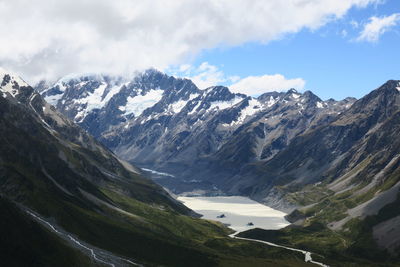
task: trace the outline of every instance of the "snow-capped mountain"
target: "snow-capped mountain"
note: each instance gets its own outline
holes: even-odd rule
[[[171,103],[168,111],[172,113],[177,112],[181,109],[184,102],[196,96],[199,91],[191,81],[182,79],[175,79],[154,70],[149,70],[129,81],[121,77],[113,77],[101,75],[85,75],[81,76],[73,75],[68,76],[61,79],[52,87],[42,91],[42,94],[46,100],[75,122],[81,125],[96,137],[100,137],[102,133],[108,130],[113,126],[120,125],[127,122],[130,118],[138,118],[149,108],[160,111],[165,109],[165,103]]]
[[[0,85],[0,89],[3,95],[3,97],[7,97],[7,95],[9,95],[13,97],[15,97],[21,93],[20,88],[21,87],[28,87],[28,84],[15,74],[8,72],[0,67],[0,80],[2,81]]]
[[[2,97],[9,102],[19,106],[24,109],[28,109],[29,112],[35,115],[34,118],[40,124],[51,134],[57,138],[61,136],[65,139],[78,144],[84,147],[100,153],[104,153],[104,149],[99,143],[80,127],[75,124],[59,112],[56,108],[45,101],[41,95],[16,74],[0,69],[0,92]]]
[[[301,93],[293,89],[282,93],[274,92],[264,94],[256,98],[240,94],[233,94],[227,87],[216,86],[200,91],[191,80],[175,78],[152,69],[136,75],[131,81],[125,78],[98,75],[68,76],[61,79],[54,86],[42,91],[42,95],[59,110],[87,130],[121,157],[142,166],[171,173],[184,181],[187,186],[169,184],[171,179],[159,181],[176,192],[189,191],[195,188],[211,189],[217,187],[227,191],[226,181],[241,169],[254,162],[268,160],[289,144],[292,139],[310,129],[327,122],[351,106],[354,100],[350,98],[340,101],[331,100],[323,101],[309,91]]]

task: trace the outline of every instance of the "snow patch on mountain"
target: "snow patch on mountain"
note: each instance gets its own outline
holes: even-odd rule
[[[184,100],[180,100],[176,102],[175,102],[172,104],[170,106],[174,113],[179,113],[182,109],[187,103],[189,101]]]
[[[317,102],[316,104],[317,108],[323,108],[324,106],[322,102]]]
[[[86,104],[86,111],[87,113],[91,111],[96,108],[99,109],[105,104],[103,101],[103,97],[102,97],[107,86],[107,84],[103,83],[100,86],[94,90],[93,93],[88,93],[87,97],[76,99],[75,98],[74,103],[81,104]]]
[[[226,101],[217,101],[211,102],[210,106],[210,110],[216,108],[220,109],[218,110],[223,110],[231,107],[235,105],[243,100],[243,97],[235,96],[232,100]]]
[[[133,97],[129,96],[127,99],[127,102],[125,106],[120,106],[118,107],[120,111],[124,112],[125,117],[126,116],[132,114],[136,117],[140,116],[144,110],[153,106],[158,102],[161,100],[164,91],[160,89],[153,89],[149,91],[144,95],[138,95]]]
[[[292,97],[296,99],[300,98],[301,95],[296,93],[294,93],[293,92]]]
[[[248,106],[241,110],[240,115],[236,121],[232,121],[230,125],[232,126],[235,125],[241,124],[245,121],[247,117],[251,116],[262,110],[262,105],[259,101],[255,99],[251,99],[250,101],[249,99],[249,104]]]
[[[186,105],[189,101],[199,96],[199,94],[191,94],[188,100],[180,100],[173,103],[170,106],[174,113],[179,113]]]
[[[267,106],[270,107],[277,103],[277,99],[276,99],[271,96],[270,97],[270,98],[268,102],[267,101]]]
[[[102,105],[101,107],[105,106],[115,94],[119,93],[123,85],[116,85],[112,87],[111,87],[102,101]]]

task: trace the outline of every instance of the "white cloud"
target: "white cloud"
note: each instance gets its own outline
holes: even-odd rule
[[[253,76],[249,76],[240,80],[229,87],[233,92],[247,94],[247,95],[256,96],[266,92],[277,91],[285,91],[289,89],[294,88],[298,90],[303,90],[305,85],[305,81],[301,78],[290,79],[286,79],[283,75],[279,74],[275,74],[273,75]]]
[[[186,72],[190,70],[191,66],[190,64],[182,64],[181,66],[180,64],[179,71],[180,72]]]
[[[224,73],[217,68],[216,66],[212,65],[211,65],[207,62],[203,62],[198,68],[195,75],[189,77],[200,89],[204,89],[211,86],[220,85],[220,84],[225,82],[226,80]]]
[[[0,0],[0,65],[20,73],[29,79],[37,79],[43,77],[53,78],[68,73],[93,72],[126,73],[150,67],[158,68],[162,70],[172,64],[180,64],[190,61],[201,51],[221,46],[233,46],[252,41],[265,43],[280,38],[286,34],[295,33],[305,28],[316,29],[336,18],[342,17],[352,6],[363,7],[380,0],[294,0],[290,1],[272,0],[206,0],[202,1],[192,0],[155,0],[151,1],[129,0],[42,0],[35,1],[26,0]]]
[[[227,77],[226,76],[223,71],[218,68],[217,66],[209,64],[208,62],[204,62],[196,67],[188,64],[184,64],[179,66],[175,68],[169,68],[167,72],[173,75],[178,77],[182,77],[190,79],[194,82],[199,89],[205,89],[211,86],[222,85],[226,85],[227,82],[235,82],[241,78],[237,76],[233,76]]]
[[[389,16],[377,17],[374,16],[370,18],[368,23],[364,25],[364,27],[360,34],[356,40],[358,41],[377,42],[382,34],[383,34],[399,23],[400,19],[400,13],[396,13]]]

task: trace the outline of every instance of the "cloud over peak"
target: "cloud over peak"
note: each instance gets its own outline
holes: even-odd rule
[[[220,85],[228,86],[232,92],[241,93],[252,96],[257,96],[267,92],[276,91],[285,91],[292,88],[299,90],[303,90],[306,82],[301,78],[287,79],[284,75],[280,74],[253,76],[242,77],[236,76],[228,76],[220,69],[216,66],[212,65],[207,62],[203,62],[198,67],[186,64],[185,64],[169,70],[168,72],[172,75],[179,77],[184,77],[190,79],[201,89],[205,89],[211,86]]]
[[[285,91],[289,89],[294,88],[298,90],[303,90],[305,85],[305,81],[301,78],[290,79],[286,79],[283,75],[279,74],[272,75],[250,76],[242,79],[235,83],[230,86],[233,92],[243,93],[248,95],[257,96],[263,94],[261,93],[276,91]]]

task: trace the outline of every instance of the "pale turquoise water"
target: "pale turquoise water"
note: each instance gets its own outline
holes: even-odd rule
[[[207,219],[219,221],[225,224],[229,224],[229,227],[237,231],[244,231],[255,227],[265,229],[280,229],[290,224],[284,219],[285,213],[261,204],[245,197],[237,196],[230,196],[228,197],[220,196],[218,197],[178,197],[178,199],[185,204],[185,205],[198,213],[202,214],[204,219]],[[225,214],[226,218],[217,218],[220,214]],[[249,222],[253,223],[253,226],[247,226]]]

